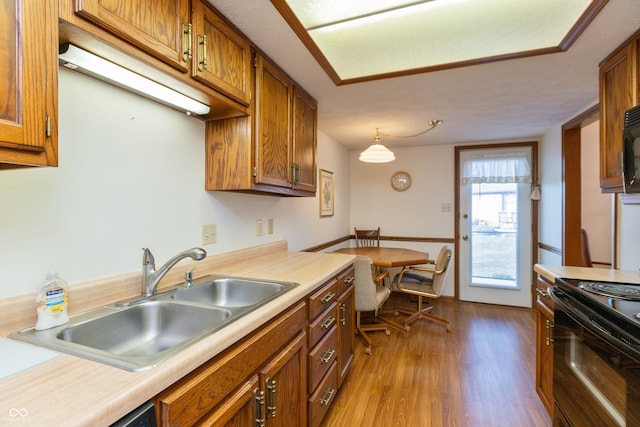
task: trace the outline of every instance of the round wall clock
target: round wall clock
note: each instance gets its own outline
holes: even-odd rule
[[[404,171],[400,171],[393,174],[391,178],[391,185],[394,190],[399,191],[405,191],[410,187],[411,183],[411,178],[410,174]]]

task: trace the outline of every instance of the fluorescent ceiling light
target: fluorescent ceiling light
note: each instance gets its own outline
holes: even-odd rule
[[[276,0],[285,3],[341,80],[358,79],[413,70],[420,70],[464,64],[472,64],[538,52],[545,53],[560,51],[567,38],[580,31],[579,21],[588,18],[590,9],[599,10],[604,0],[378,0],[356,1],[332,0]]]
[[[59,60],[60,64],[70,69],[82,72],[91,76],[164,104],[173,107],[190,114],[205,115],[210,112],[210,107],[169,88],[93,54],[68,43],[60,46]]]

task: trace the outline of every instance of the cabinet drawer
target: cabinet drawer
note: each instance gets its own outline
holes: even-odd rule
[[[337,289],[338,295],[341,295],[348,289],[353,285],[355,278],[355,271],[353,267],[351,267],[339,274],[337,278]]]
[[[309,343],[308,348],[312,349],[327,332],[337,323],[338,317],[338,308],[336,303],[334,303],[314,321],[308,325],[308,331]]]
[[[319,426],[327,411],[333,401],[337,392],[337,362],[334,361],[332,364],[328,373],[309,399],[308,405],[309,421],[309,427],[315,427]]]
[[[337,339],[338,341],[337,327],[333,326],[329,332],[309,353],[308,363],[309,375],[309,393],[313,392],[323,377],[337,357]]]
[[[308,299],[308,317],[310,321],[314,320],[319,315],[329,307],[333,303],[337,300],[337,280],[333,279],[313,294]]]

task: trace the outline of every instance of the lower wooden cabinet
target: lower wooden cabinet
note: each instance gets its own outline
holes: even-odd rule
[[[347,373],[353,359],[353,344],[355,328],[354,319],[354,290],[353,281],[355,272],[352,266],[343,271],[307,298],[309,323],[307,331],[309,353],[308,358],[308,389],[309,393],[308,408],[309,427],[317,427],[323,419]]]
[[[553,410],[554,406],[553,395],[553,343],[554,323],[553,302],[546,292],[547,287],[553,285],[539,275],[537,286],[538,293],[536,305],[536,322],[537,326],[536,333],[536,391],[548,412],[553,418]]]
[[[318,426],[329,408],[353,360],[354,320],[354,270],[352,265],[332,278],[302,301],[293,305],[277,317],[154,397],[159,426],[251,426],[284,427]]]
[[[305,302],[294,306],[262,328],[233,347],[217,356],[158,395],[154,400],[157,410],[159,426],[255,425],[256,417],[265,416],[265,426],[298,426],[306,424],[306,338],[304,330],[307,320]],[[246,419],[254,420],[248,424],[240,421]]]

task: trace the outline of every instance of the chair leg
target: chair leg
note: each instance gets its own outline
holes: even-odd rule
[[[401,325],[395,322],[384,317],[379,315],[376,319],[392,328],[401,332],[406,333],[410,330],[410,326],[409,325],[405,323],[405,325]]]
[[[428,305],[427,307],[423,307],[423,300],[422,296],[418,296],[418,306],[417,311],[413,311],[405,309],[400,308],[396,308],[396,311],[411,315],[405,319],[405,325],[408,325],[420,318],[423,318],[439,322],[445,324],[448,332],[452,331],[451,330],[450,322],[446,319],[430,314],[434,306]]]
[[[357,311],[356,314],[356,330],[366,343],[365,354],[371,355],[372,353],[371,340],[366,333],[368,331],[376,331],[380,330],[385,331],[386,336],[391,334],[387,327],[383,324],[361,324],[361,312]]]

